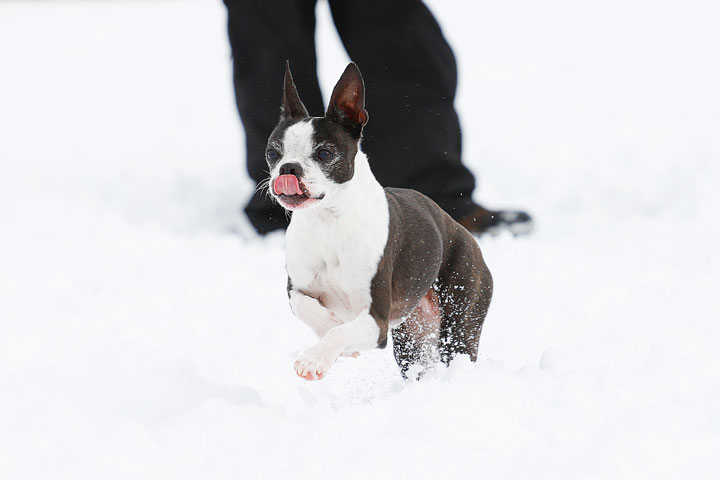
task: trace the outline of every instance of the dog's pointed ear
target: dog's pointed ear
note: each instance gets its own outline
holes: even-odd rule
[[[335,87],[332,94],[326,114],[326,116],[335,120],[357,132],[359,134],[364,126],[367,122],[369,117],[365,107],[365,92],[364,83],[360,71],[355,63],[350,63],[346,68]]]
[[[309,117],[308,111],[300,99],[299,95],[292,76],[290,69],[289,61],[286,61],[286,67],[284,79],[283,99],[281,106],[281,118],[305,118]]]

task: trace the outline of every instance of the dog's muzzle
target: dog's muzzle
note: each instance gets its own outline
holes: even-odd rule
[[[282,174],[275,179],[272,185],[273,191],[281,205],[288,209],[297,209],[304,208],[317,201],[323,198],[324,193],[316,197],[312,197],[310,193],[295,174]]]

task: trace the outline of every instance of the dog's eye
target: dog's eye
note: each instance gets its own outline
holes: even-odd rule
[[[326,162],[332,159],[334,154],[330,151],[326,149],[320,149],[317,153],[317,155],[318,159],[324,162]]]
[[[266,160],[269,162],[274,162],[278,160],[280,156],[279,156],[278,152],[274,149],[271,148],[266,151]]]

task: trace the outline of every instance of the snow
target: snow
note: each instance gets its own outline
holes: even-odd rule
[[[508,235],[479,240],[497,285],[476,365],[463,358],[417,382],[402,382],[388,349],[340,360],[324,381],[309,384],[293,375],[292,362],[314,340],[311,332],[290,314],[285,291],[283,235],[255,238],[237,211],[252,189],[242,167],[242,134],[234,107],[224,9],[220,1],[0,2],[0,479],[395,478],[711,478],[720,468],[720,315],[717,205],[720,200],[720,54],[720,8],[716,2],[563,2],[430,2],[458,56],[460,71],[458,106],[464,127],[466,162],[481,178],[476,198],[490,206],[526,206],[538,220],[532,236],[515,240]],[[330,26],[326,3],[319,4],[320,66],[324,91],[331,87],[347,61]]]

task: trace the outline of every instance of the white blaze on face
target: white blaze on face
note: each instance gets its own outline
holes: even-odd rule
[[[294,124],[286,130],[282,140],[283,144],[283,154],[282,163],[293,162],[299,163],[304,168],[307,161],[312,159],[314,149],[313,138],[314,130],[311,119]]]

